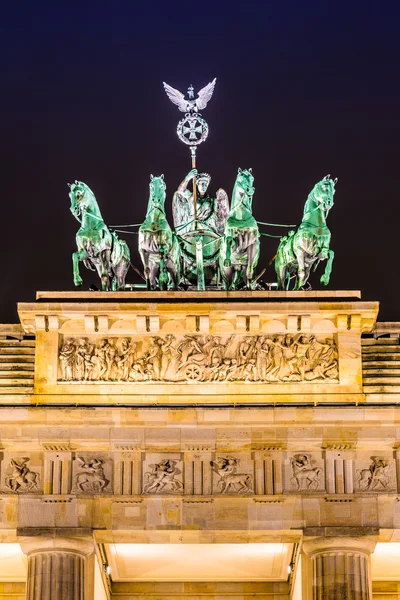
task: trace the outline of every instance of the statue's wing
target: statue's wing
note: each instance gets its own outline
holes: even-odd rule
[[[212,96],[216,83],[216,78],[214,78],[214,80],[208,84],[198,92],[198,98],[196,99],[196,103],[198,110],[203,110],[207,105]]]
[[[175,89],[163,81],[163,85],[166,93],[169,98],[174,104],[178,106],[179,110],[186,113],[187,107],[187,102],[184,97],[184,94]]]
[[[227,218],[228,218],[230,208],[229,207],[229,201],[227,193],[221,188],[217,191],[216,198],[216,222],[218,233],[223,234]]]
[[[174,195],[172,203],[172,208],[173,220],[175,229],[179,228],[182,225],[187,224],[190,220],[190,209],[188,201],[185,195],[178,192],[177,191]],[[183,231],[184,229],[182,226],[182,229],[178,229],[176,232],[179,236]]]

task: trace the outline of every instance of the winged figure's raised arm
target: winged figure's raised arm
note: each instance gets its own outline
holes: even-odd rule
[[[203,110],[207,105],[207,104],[211,98],[215,87],[216,82],[216,78],[214,78],[214,80],[209,83],[203,88],[198,92],[198,98],[196,99],[196,103],[198,110]]]
[[[187,107],[187,102],[185,99],[184,94],[175,89],[171,86],[164,82],[163,81],[163,85],[166,93],[169,98],[174,104],[178,106],[179,110],[186,113]]]

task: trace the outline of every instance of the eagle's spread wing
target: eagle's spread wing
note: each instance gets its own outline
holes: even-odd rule
[[[175,89],[163,81],[163,85],[166,93],[169,98],[174,104],[178,106],[179,110],[186,113],[187,107],[187,102],[184,97],[184,94]]]
[[[196,105],[199,110],[203,110],[207,105],[212,96],[215,87],[216,81],[215,77],[214,80],[208,84],[198,92],[198,97],[196,100]]]
[[[229,213],[229,201],[227,193],[221,188],[217,191],[216,198],[216,222],[218,233],[222,235],[224,232],[226,221],[228,217]]]

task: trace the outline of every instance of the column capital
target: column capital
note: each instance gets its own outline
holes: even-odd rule
[[[59,535],[55,536],[45,535],[47,536],[19,536],[18,541],[24,554],[28,556],[38,553],[61,552],[67,552],[80,555],[87,558],[94,550],[94,545],[93,538],[89,536],[64,537]]]
[[[363,536],[339,536],[317,537],[307,537],[303,538],[302,548],[305,554],[311,557],[314,555],[320,554],[347,552],[357,552],[368,556],[374,551],[377,541],[377,536],[367,535]]]

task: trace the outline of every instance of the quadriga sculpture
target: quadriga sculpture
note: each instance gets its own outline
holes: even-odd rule
[[[167,290],[169,284],[174,290],[178,288],[180,277],[180,247],[176,236],[167,222],[165,211],[166,186],[163,175],[155,177],[151,174],[149,187],[150,191],[146,218],[139,229],[139,251],[142,261],[148,289],[158,289]]]
[[[91,189],[83,182],[77,180],[72,184],[68,184],[70,188],[71,212],[81,225],[76,235],[76,239],[78,251],[73,253],[72,257],[73,263],[73,274],[75,286],[80,286],[83,282],[79,272],[79,262],[83,261],[86,268],[97,271],[101,280],[102,290],[122,290],[125,286],[125,279],[130,263],[130,254],[129,249],[125,241],[119,239],[116,233],[110,232],[102,217],[95,197]]]
[[[289,289],[291,275],[297,277],[293,290],[301,290],[308,281],[311,269],[314,265],[314,271],[321,260],[327,260],[325,271],[320,280],[322,284],[327,285],[331,275],[334,252],[329,248],[331,235],[326,223],[327,216],[334,203],[335,186],[338,179],[331,180],[330,175],[326,175],[323,179],[316,184],[309,195],[304,207],[302,222],[296,231],[290,231],[288,235],[281,238],[275,261],[275,267],[279,289]]]
[[[257,223],[252,213],[252,200],[255,189],[253,185],[254,179],[251,168],[243,170],[239,168],[232,195],[230,212],[227,220],[221,245],[219,262],[224,288],[228,290],[237,289],[243,286],[251,290],[254,272],[258,262],[260,250],[259,232]]]

